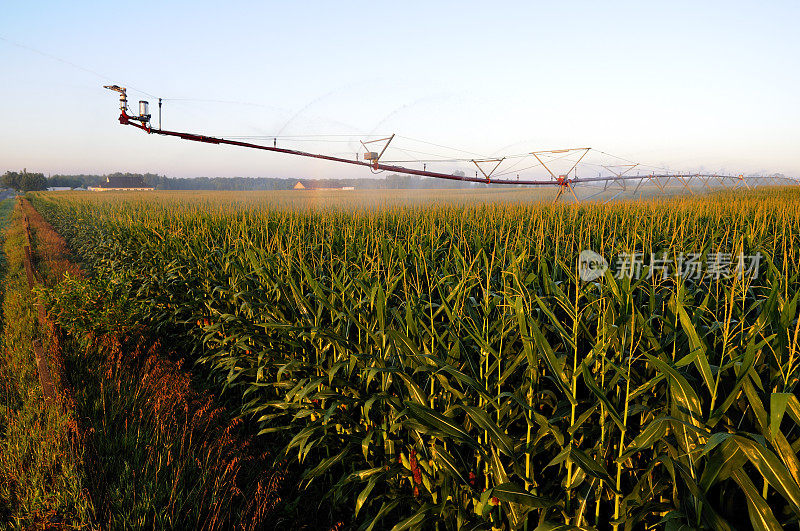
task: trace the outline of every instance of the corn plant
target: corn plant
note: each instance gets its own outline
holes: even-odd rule
[[[34,205],[67,239],[98,281],[114,293],[108,304],[127,304],[134,317],[162,336],[240,406],[242,416],[303,470],[303,486],[321,486],[328,506],[352,508],[355,528],[546,528],[559,525],[606,529],[654,527],[732,529],[747,521],[757,530],[797,525],[800,514],[800,406],[796,394],[798,378],[798,252],[800,240],[800,194],[778,189],[613,204],[544,206],[517,201],[419,205],[360,208],[352,204],[307,209],[295,195],[276,194],[245,202],[233,195],[34,195]],[[708,266],[716,256],[760,255],[763,265],[756,276],[714,274],[709,268],[687,279],[645,263],[637,276],[611,270],[591,282],[580,280],[578,255],[589,248],[611,260],[622,253],[667,256],[665,267],[680,268],[683,254],[691,253]]]

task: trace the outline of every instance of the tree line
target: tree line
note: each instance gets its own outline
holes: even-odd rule
[[[5,188],[9,188],[21,191],[43,190],[47,188],[47,179],[43,173],[33,172],[29,172],[25,169],[18,171],[6,171],[0,178],[0,183]]]
[[[157,190],[213,190],[224,191],[290,190],[300,181],[306,188],[336,188],[351,187],[355,189],[403,189],[464,188],[481,187],[486,185],[464,182],[391,174],[383,178],[298,179],[294,178],[240,177],[201,177],[179,178],[163,176],[151,173],[138,174],[118,172],[104,175],[84,174],[46,176],[42,173],[25,171],[7,171],[2,176],[0,183],[3,187],[23,191],[45,190],[49,187],[86,188],[99,185],[109,177],[119,176],[140,177],[148,185]]]

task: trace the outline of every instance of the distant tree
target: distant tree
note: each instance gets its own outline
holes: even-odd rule
[[[19,189],[20,178],[20,174],[9,170],[4,173],[0,179],[0,184],[5,188]]]
[[[82,180],[76,176],[67,176],[55,175],[47,179],[47,187],[61,187],[78,188],[84,184]]]
[[[7,171],[2,177],[2,185],[9,188],[13,188],[19,191],[26,191],[45,190],[47,187],[47,179],[43,173],[29,172],[25,169],[21,172],[17,172]]]
[[[22,176],[21,185],[21,191],[28,191],[45,190],[47,187],[47,180],[43,173],[34,173],[25,171]]]
[[[234,177],[206,177],[174,178],[150,173],[140,174],[117,172],[107,176],[132,176],[141,177],[147,185],[159,190],[257,191],[262,190],[291,190],[299,178]],[[355,178],[299,179],[309,188],[331,188],[352,187],[356,189],[427,189],[485,187],[485,184],[476,185],[472,183],[404,175],[391,174],[381,178]],[[91,187],[106,181],[107,175],[65,175],[57,174],[47,179],[46,186]],[[4,185],[18,189],[22,189],[19,183],[21,179],[19,172],[8,172],[2,176]],[[456,171],[454,175],[464,176],[463,171]]]
[[[95,186],[106,179],[103,176],[97,175],[88,175],[84,174],[72,175],[65,175],[57,174],[48,178],[48,186],[68,186],[73,188]]]

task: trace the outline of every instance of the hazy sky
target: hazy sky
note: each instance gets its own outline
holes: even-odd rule
[[[741,172],[779,172],[800,177],[800,1],[767,2],[610,2],[232,2],[52,2],[4,0],[0,3],[0,171],[24,168],[51,173],[153,172],[173,176],[369,177],[369,171],[287,156],[148,135],[117,123],[117,97],[100,86],[111,82],[128,86],[133,105],[140,99],[165,98],[163,127],[215,135],[353,135],[295,141],[281,138],[278,145],[353,156],[366,135],[398,133],[397,148],[386,153],[393,159],[472,156],[409,140],[420,139],[486,156],[518,154],[533,150],[585,146],[671,169]],[[427,166],[449,171],[466,166],[454,161]]]

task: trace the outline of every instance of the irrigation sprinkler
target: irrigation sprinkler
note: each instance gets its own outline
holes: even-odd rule
[[[138,115],[132,114],[128,106],[126,89],[117,85],[104,85],[106,89],[119,93],[120,124],[133,126],[149,134],[155,134],[208,144],[227,145],[316,159],[368,168],[373,172],[386,171],[395,173],[455,181],[486,184],[524,186],[554,186],[558,188],[554,202],[561,198],[568,189],[575,200],[579,201],[573,186],[583,183],[604,183],[604,190],[613,182],[626,191],[626,180],[639,180],[633,195],[645,180],[656,184],[663,194],[664,188],[673,177],[691,194],[695,194],[689,184],[694,179],[700,180],[706,188],[710,189],[708,183],[717,179],[722,187],[727,187],[726,180],[732,181],[734,188],[742,185],[751,188],[743,174],[736,176],[712,174],[651,173],[644,176],[625,175],[640,163],[601,166],[613,174],[609,176],[587,177],[577,177],[577,168],[592,148],[575,148],[533,151],[523,156],[532,155],[551,177],[550,179],[520,179],[519,170],[515,170],[516,179],[496,177],[512,173],[509,169],[496,176],[496,171],[508,157],[455,159],[450,161],[472,162],[477,168],[474,178],[459,172],[447,173],[428,170],[426,163],[421,170],[380,161],[396,135],[360,142],[364,148],[363,160],[356,155],[355,159],[291,149],[277,147],[277,137],[270,137],[273,141],[271,146],[247,141],[163,129],[161,124],[162,108],[162,97],[158,102],[159,123],[157,129],[152,126],[148,100],[139,101]],[[572,165],[564,172],[554,172],[554,162],[562,159]],[[777,184],[776,176],[762,176],[754,178]],[[800,180],[782,178],[786,184],[800,185]],[[370,145],[384,142],[380,151],[373,150]],[[579,155],[573,159],[566,158],[572,154]],[[433,162],[418,160],[401,162]],[[621,171],[617,168],[628,168]],[[599,151],[604,155],[610,154]]]

